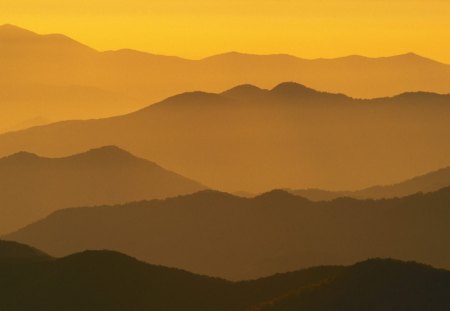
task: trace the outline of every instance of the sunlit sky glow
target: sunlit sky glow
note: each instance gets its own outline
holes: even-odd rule
[[[176,55],[189,58],[200,58],[229,51],[236,51],[261,54],[286,53],[308,58],[333,57],[356,54],[376,57],[414,52],[450,64],[450,1],[445,0],[214,0],[32,0],[0,0],[0,24],[14,24],[41,33],[62,33],[100,50],[131,48],[158,54]]]

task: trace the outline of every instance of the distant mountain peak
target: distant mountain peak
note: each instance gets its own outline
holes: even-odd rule
[[[299,94],[318,94],[319,92],[313,89],[306,87],[305,85],[294,82],[283,82],[276,86],[271,90],[271,93],[276,94],[284,94],[288,95]]]
[[[187,92],[172,96],[162,101],[152,105],[146,107],[131,114],[138,114],[145,111],[150,112],[156,109],[163,109],[169,107],[176,107],[180,108],[183,107],[188,108],[204,106],[208,106],[216,104],[221,104],[226,103],[229,99],[219,94],[199,91],[194,91],[192,92]]]
[[[247,56],[251,54],[246,54],[235,51],[229,51],[231,52],[226,52],[214,55],[209,56],[201,60],[207,60],[225,58],[231,58],[244,56],[248,55]]]
[[[5,44],[5,48],[9,45],[13,47],[16,46],[16,43],[21,43],[17,46],[22,49],[25,48],[20,44],[30,44],[34,48],[37,46],[48,49],[55,50],[56,55],[57,54],[62,52],[57,48],[69,48],[73,51],[81,51],[87,53],[97,52],[96,50],[65,35],[61,34],[40,34],[10,24],[0,25],[0,40],[6,41]]]
[[[18,161],[24,161],[37,159],[41,158],[39,156],[33,153],[25,151],[22,151],[15,153],[4,158],[5,159],[13,160]]]
[[[415,58],[424,59],[426,58],[416,53],[412,52],[408,52],[408,53],[401,54],[396,56],[391,56],[394,57],[411,58]]]
[[[261,194],[255,197],[254,199],[259,200],[277,200],[275,201],[284,200],[299,200],[310,201],[308,200],[298,196],[293,195],[290,193],[284,190],[280,189],[275,189]]]
[[[74,155],[68,158],[86,158],[102,160],[123,159],[134,159],[132,158],[139,159],[127,151],[118,147],[114,145],[107,145],[98,148],[94,148],[82,153]]]
[[[444,64],[440,62],[430,58],[428,58],[413,52],[409,52],[407,53],[401,54],[388,57],[383,57],[380,59],[389,59],[401,61],[405,61],[415,63],[419,62],[422,63],[427,63]]]
[[[42,157],[36,154],[29,152],[25,151],[21,151],[13,154],[4,158],[9,160],[22,161],[24,162],[39,159],[50,159],[54,160],[61,159],[96,159],[100,160],[123,159],[139,159],[127,151],[120,148],[114,145],[108,145],[103,147],[95,148],[91,149],[85,152],[76,154],[61,158],[52,158]]]
[[[182,196],[182,197],[190,199],[199,200],[203,200],[212,201],[210,202],[218,201],[226,199],[230,199],[234,200],[237,199],[239,200],[240,198],[228,193],[216,190],[208,189],[204,189],[206,190],[200,190],[200,191]]]
[[[115,145],[107,145],[96,148],[93,148],[86,152],[89,153],[115,153],[126,154],[130,154],[130,153],[123,149]]]
[[[10,24],[2,24],[4,25],[0,25],[0,37],[28,37],[32,37],[37,36],[37,34],[33,32],[23,28]]]
[[[413,52],[409,52],[404,54],[403,55],[403,56],[414,57],[423,57]]]
[[[254,85],[250,84],[243,84],[232,88],[224,92],[229,92],[239,90],[251,91],[255,91],[255,90],[259,91],[264,90]]]
[[[204,58],[202,61],[209,60],[221,60],[225,59],[229,61],[244,60],[257,59],[276,58],[288,60],[304,60],[300,58],[299,57],[287,54],[280,53],[274,54],[255,54],[239,52],[235,51],[230,51],[232,52],[228,52],[215,55]]]
[[[242,84],[228,90],[222,93],[222,95],[232,97],[245,97],[247,98],[253,96],[257,96],[265,94],[267,90],[259,88],[259,87],[249,84]]]

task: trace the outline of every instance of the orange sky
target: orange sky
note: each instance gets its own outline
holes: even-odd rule
[[[371,56],[383,56],[413,52],[445,62],[450,64],[450,1],[445,0],[215,0],[16,0],[0,0],[0,24],[11,23],[41,33],[64,33],[95,48],[102,50],[127,47],[159,54],[177,55],[190,58],[199,58],[232,50],[259,54],[286,53],[308,58],[342,56],[352,54]]]

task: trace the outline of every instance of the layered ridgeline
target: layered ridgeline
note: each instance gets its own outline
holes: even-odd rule
[[[343,199],[327,202],[315,202],[280,191],[273,191],[251,199],[242,198],[219,192],[205,191],[181,197],[115,206],[76,208],[61,210],[38,222],[7,236],[7,239],[29,244],[59,257],[88,249],[108,249],[120,251],[151,263],[175,267],[202,274],[232,279],[248,279],[317,265],[348,264],[374,257],[390,257],[406,260],[414,260],[450,269],[450,187],[433,193],[413,195],[399,199],[367,200]]]
[[[246,191],[258,193],[277,188],[361,189],[373,185],[391,184],[450,165],[450,95],[440,95],[428,93],[407,93],[395,97],[369,100],[355,100],[344,95],[318,92],[295,83],[283,83],[271,90],[260,89],[249,85],[240,86],[220,94],[196,92],[178,95],[128,115],[98,120],[61,122],[17,132],[0,135],[0,156],[24,150],[48,156],[62,156],[109,144],[118,145],[210,186],[227,192]]]
[[[165,169],[152,162],[137,157],[115,146],[108,146],[100,148],[93,149],[84,153],[62,158],[43,158],[31,153],[22,152],[0,159],[0,233],[10,232],[39,219],[58,209],[77,206],[123,203],[147,199],[162,198],[195,192],[206,188],[200,184]]]
[[[244,83],[251,83],[268,89],[284,81],[295,81],[323,91],[343,93],[353,97],[368,98],[393,95],[408,91],[426,91],[442,93],[450,93],[450,66],[413,54],[408,54],[383,58],[371,58],[352,56],[334,59],[322,59],[308,60],[286,55],[270,55],[264,56],[233,53],[218,55],[199,60],[192,60],[156,55],[130,50],[100,52],[62,35],[41,35],[10,25],[0,26],[0,66],[3,74],[0,78],[0,103],[2,110],[0,117],[1,130],[8,129],[21,122],[41,116],[47,119],[55,120],[109,116],[127,112],[178,93],[195,90],[216,92]]]
[[[37,260],[30,262],[19,260],[0,263],[0,306],[1,310],[16,311],[36,309],[49,311],[60,310],[112,311],[117,310],[203,310],[226,311],[275,310],[355,310],[408,310],[412,311],[433,310],[447,310],[450,306],[450,272],[414,263],[378,259],[365,261],[349,267],[334,266],[311,268],[251,281],[233,282],[193,274],[185,271],[147,264],[122,254],[109,251],[88,251],[57,259]],[[0,243],[0,253],[4,252],[2,248],[4,243]]]
[[[415,177],[396,184],[383,186],[375,186],[357,191],[329,191],[318,189],[312,189],[288,190],[290,193],[304,197],[314,201],[330,200],[342,197],[349,197],[363,199],[374,199],[400,197],[409,195],[420,192],[424,192],[425,193],[435,191],[450,186],[450,167],[431,172],[427,174]],[[243,196],[253,196],[250,194],[243,194]]]
[[[7,262],[13,262],[22,261],[20,262],[29,261],[42,261],[51,259],[51,257],[41,251],[27,245],[11,241],[6,241],[0,240],[0,263]]]
[[[412,263],[407,263],[390,260],[370,260],[347,268],[335,277],[314,286],[306,286],[250,309],[254,311],[295,311],[299,310],[320,311],[354,311],[365,310],[369,311],[424,310],[447,310],[450,306],[450,285],[448,279],[450,272],[443,270],[436,270],[430,267]]]

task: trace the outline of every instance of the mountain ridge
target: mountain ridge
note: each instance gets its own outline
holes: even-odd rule
[[[36,261],[51,260],[51,257],[43,252],[30,246],[11,241],[0,240],[0,263],[7,262],[15,260],[28,261]]]
[[[98,148],[93,148],[83,153],[57,158],[44,157],[28,152],[20,152],[0,159],[0,216],[0,230],[3,232],[26,225],[31,221],[35,221],[50,212],[64,207],[118,203],[147,199],[168,197],[180,194],[185,194],[198,191],[207,188],[199,183],[168,170],[151,161],[140,158],[116,146],[106,146]]]
[[[7,155],[21,150],[25,150],[47,156],[58,157],[81,152],[96,146],[117,145],[215,188],[229,192],[242,191],[258,193],[275,188],[363,189],[376,184],[390,184],[408,177],[449,165],[450,146],[444,133],[448,133],[450,121],[450,95],[412,95],[370,100],[353,99],[340,94],[320,92],[293,82],[279,86],[277,94],[247,86],[232,90],[228,93],[193,92],[180,94],[124,115],[101,119],[60,122],[16,132],[0,135],[0,155]],[[74,135],[78,138],[72,142],[66,139]],[[324,157],[331,153],[334,157]]]
[[[442,268],[448,268],[450,253],[445,250],[450,236],[448,225],[450,210],[448,204],[450,197],[450,186],[435,192],[425,194],[419,193],[401,198],[374,200],[362,200],[342,198],[331,201],[313,202],[281,190],[275,190],[254,198],[243,198],[211,190],[162,200],[142,201],[122,205],[74,208],[60,210],[37,222],[4,237],[6,239],[28,244],[41,249],[53,255],[62,256],[88,249],[109,249],[125,253],[144,261],[231,280],[253,279],[281,272],[296,270],[316,265],[344,265],[374,257],[393,257],[402,260],[414,260]],[[70,244],[60,242],[69,240]]]
[[[155,54],[145,51],[127,48],[121,48],[116,50],[105,50],[100,52],[108,52],[106,53],[115,52],[136,53],[156,56],[176,58],[189,61],[199,61],[224,57],[247,57],[251,56],[268,57],[280,57],[293,58],[299,60],[311,61],[332,60],[355,58],[371,60],[398,58],[407,58],[428,60],[446,65],[450,65],[418,54],[413,52],[409,52],[388,56],[372,57],[361,55],[350,55],[335,57],[329,57],[325,58],[321,57],[315,58],[304,58],[294,55],[282,53],[262,54],[242,53],[244,52],[233,51],[216,54],[196,59],[185,58],[177,56]],[[28,35],[45,37],[46,36],[62,36],[71,40],[83,46],[84,44],[70,38],[65,35],[58,33],[41,34],[13,24],[2,24],[0,27],[0,34],[6,34],[11,32]],[[97,51],[97,50],[91,47],[90,48]]]
[[[287,189],[287,191],[293,194],[305,197],[314,201],[329,200],[335,199],[339,197],[350,197],[362,199],[374,199],[400,197],[415,194],[413,193],[421,192],[426,193],[450,186],[450,167],[446,167],[407,179],[403,181],[387,185],[377,185],[354,191],[330,191],[319,189],[305,189],[295,190]]]
[[[360,310],[364,307],[370,306],[370,310],[398,310],[399,304],[411,311],[431,309],[436,310],[444,310],[450,303],[447,295],[450,288],[450,272],[412,262],[406,262],[390,259],[371,259],[346,266],[320,266],[274,275],[259,279],[236,282],[194,274],[188,271],[145,263],[127,255],[113,251],[106,250],[96,251],[89,250],[59,258],[44,258],[33,260],[12,259],[8,261],[0,261],[0,308],[11,311],[27,310],[34,308],[51,311],[55,310],[117,311],[132,308],[135,310],[201,310],[230,311],[269,310],[295,310],[306,305],[308,310],[332,311],[341,306],[343,310]],[[0,254],[8,250],[4,243],[0,241]],[[27,249],[28,245],[15,245]]]
[[[411,91],[424,91],[444,94],[450,92],[450,66],[408,54],[383,58],[350,57],[345,58],[309,60],[287,55],[260,55],[229,53],[210,58],[193,60],[172,56],[164,56],[128,49],[113,51],[98,51],[64,35],[42,35],[9,26],[0,28],[0,66],[4,72],[0,82],[0,102],[5,112],[4,116],[0,115],[0,123],[4,123],[5,130],[23,122],[41,116],[45,119],[57,121],[68,119],[90,119],[124,114],[144,107],[150,103],[160,101],[174,94],[199,90],[216,93],[241,84],[252,84],[265,89],[271,88],[285,81],[294,81],[324,92],[341,93],[354,98],[373,98],[384,97]],[[11,27],[24,35],[6,35]],[[72,90],[71,86],[78,86],[78,90]]]

